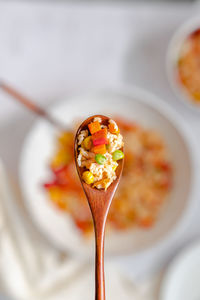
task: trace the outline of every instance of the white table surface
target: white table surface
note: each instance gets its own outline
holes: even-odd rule
[[[168,43],[175,29],[190,16],[200,13],[200,6],[189,4],[138,4],[134,3],[108,4],[77,4],[37,2],[33,3],[8,1],[2,1],[0,5],[0,78],[5,79],[44,106],[60,99],[65,95],[69,95],[75,91],[91,87],[97,87],[110,84],[125,83],[140,86],[157,94],[183,116],[196,136],[200,136],[200,122],[199,115],[192,112],[176,99],[168,84],[165,69],[165,56]],[[24,138],[35,118],[29,113],[0,91],[0,155],[3,159],[8,169],[9,174],[17,181],[18,160]],[[194,208],[187,226],[171,244],[166,248],[164,244],[152,250],[135,272],[141,274],[155,271],[166,264],[182,246],[200,235],[200,220],[199,215],[200,206]],[[132,272],[132,263],[123,264],[128,270]],[[133,260],[138,260],[138,255]]]

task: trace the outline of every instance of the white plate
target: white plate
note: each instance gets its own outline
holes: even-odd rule
[[[169,268],[169,269],[165,276],[161,290],[161,300],[200,300],[200,241],[196,245],[191,246],[178,256]]]
[[[189,108],[196,112],[200,112],[200,105],[192,100],[184,88],[178,81],[176,77],[177,71],[177,62],[179,58],[181,48],[186,38],[194,31],[199,28],[200,28],[200,15],[198,15],[190,19],[179,28],[175,33],[172,38],[168,48],[166,60],[167,73],[169,81],[172,87],[172,88],[179,99],[183,101]]]
[[[170,231],[175,230],[176,225],[181,219],[185,210],[190,198],[190,193],[193,189],[194,163],[191,147],[192,143],[182,120],[158,99],[154,96],[139,89],[133,89],[123,88],[118,91],[104,91],[78,96],[63,100],[54,106],[51,111],[59,120],[63,121],[66,125],[70,125],[72,121],[97,113],[102,113],[108,115],[119,115],[127,119],[133,120],[143,125],[159,131],[166,141],[174,168],[174,187],[171,193],[169,201],[161,213],[158,221],[154,227],[148,231],[142,230],[132,230],[126,233],[118,233],[110,235],[106,242],[106,247],[107,253],[122,255],[129,254],[144,250],[155,245],[159,240],[164,239]],[[42,183],[49,177],[48,163],[54,149],[55,133],[49,124],[42,120],[38,120],[33,127],[25,141],[21,157],[20,171],[21,185],[27,207],[36,224],[49,240],[60,249],[64,251],[69,250],[81,256],[88,257],[93,253],[93,241],[87,241],[79,234],[68,215],[57,210],[48,199],[42,187]]]

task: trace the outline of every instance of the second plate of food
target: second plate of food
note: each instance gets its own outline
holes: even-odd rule
[[[119,91],[108,90],[85,94],[65,99],[52,107],[49,112],[65,124],[66,128],[65,132],[59,132],[49,124],[42,120],[36,122],[25,141],[21,157],[20,172],[21,186],[29,213],[40,230],[55,246],[63,251],[68,251],[84,257],[89,256],[93,253],[93,229],[91,215],[75,170],[73,151],[74,134],[78,126],[86,117],[96,114],[104,114],[114,119],[117,123],[124,138],[125,146],[125,165],[121,182],[110,209],[107,226],[106,253],[121,255],[131,254],[144,250],[155,245],[173,231],[182,218],[192,196],[195,166],[191,140],[181,119],[153,95],[136,88],[132,90],[126,88]]]
[[[191,108],[197,112],[200,112],[200,73],[199,69],[200,49],[200,17],[196,16],[185,23],[176,31],[171,41],[168,49],[167,58],[167,72],[169,80],[173,89],[177,95],[179,99],[183,100],[186,105]]]

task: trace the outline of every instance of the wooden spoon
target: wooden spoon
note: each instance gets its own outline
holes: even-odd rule
[[[105,226],[108,213],[112,200],[116,190],[119,183],[123,168],[124,159],[119,161],[119,165],[116,170],[117,179],[109,186],[107,190],[100,190],[93,188],[82,180],[82,168],[79,167],[77,162],[78,152],[78,148],[77,139],[80,132],[82,130],[88,129],[88,124],[91,123],[94,117],[100,117],[102,120],[102,124],[107,125],[109,118],[105,116],[101,115],[96,115],[91,117],[90,117],[83,122],[77,131],[75,139],[75,158],[76,166],[81,183],[89,204],[93,219],[95,234],[96,249],[95,276],[95,283],[96,287],[95,289],[96,293],[95,298],[97,300],[105,300],[105,290],[104,267],[104,248],[105,230]]]
[[[60,130],[66,130],[65,126],[49,114],[48,112],[38,105],[37,105],[31,100],[20,92],[6,83],[1,81],[0,82],[0,88],[24,106],[32,112],[40,117],[41,117],[47,121],[52,125],[56,127]]]

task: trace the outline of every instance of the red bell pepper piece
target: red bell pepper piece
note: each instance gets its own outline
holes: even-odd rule
[[[58,186],[57,182],[55,179],[54,181],[42,184],[44,185],[42,186],[46,189],[50,189],[49,188]]]
[[[107,135],[107,128],[104,128],[100,130],[92,135],[92,137],[93,145],[96,146],[108,144]]]
[[[54,170],[54,173],[56,176],[57,181],[59,185],[65,185],[69,183],[70,179],[70,175],[69,168],[68,166],[64,166],[64,167],[59,168],[61,169]]]
[[[108,144],[108,142],[107,138],[101,138],[97,139],[94,139],[93,142],[94,147],[95,146]]]

